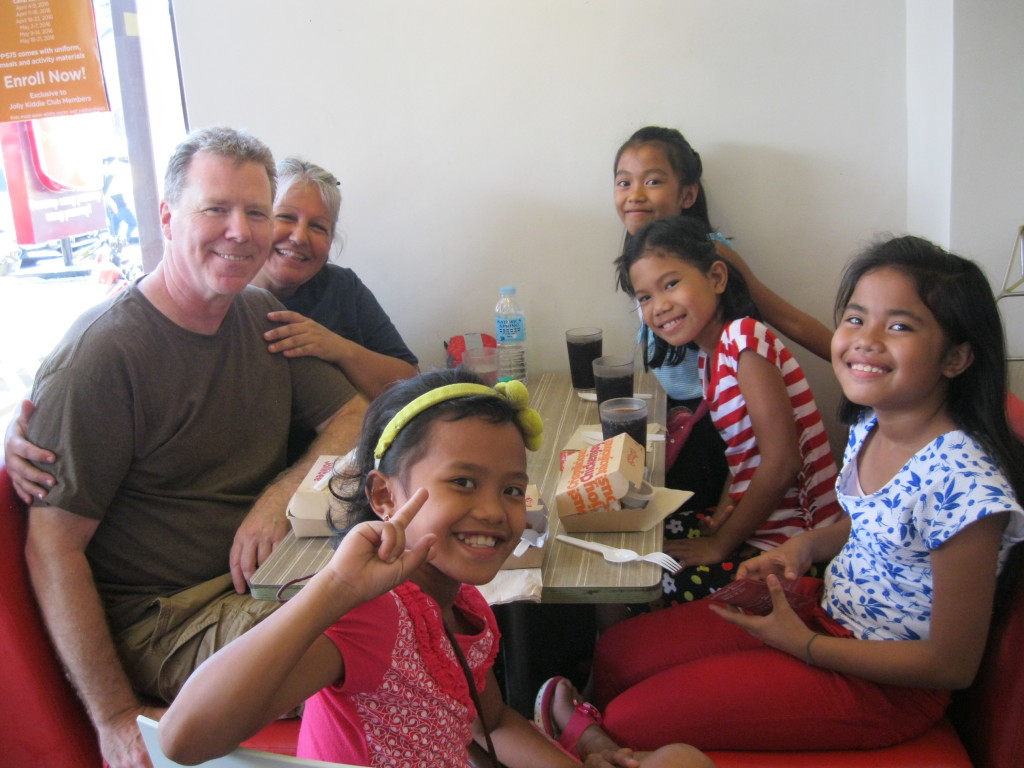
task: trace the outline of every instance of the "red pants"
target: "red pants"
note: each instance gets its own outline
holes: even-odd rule
[[[763,751],[873,748],[902,742],[924,731],[941,717],[949,702],[949,692],[881,685],[808,665],[803,660],[774,649],[712,613],[703,600],[628,619],[608,629],[598,640],[594,663],[595,702],[603,711],[606,730],[617,742],[648,751],[673,742],[685,742],[704,750],[740,750]]]

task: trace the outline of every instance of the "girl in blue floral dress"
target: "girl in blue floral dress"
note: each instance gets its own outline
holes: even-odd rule
[[[1024,556],[1024,513],[1018,500],[1024,492],[1024,448],[1007,426],[1003,332],[989,283],[977,265],[918,238],[903,237],[873,247],[848,267],[836,303],[838,327],[832,342],[833,367],[844,392],[843,413],[852,429],[836,490],[847,516],[838,524],[805,532],[741,565],[738,576],[765,582],[773,604],[769,615],[754,615],[708,600],[676,606],[617,624],[599,638],[595,662],[595,703],[604,709],[604,724],[611,737],[644,748],[684,740],[702,749],[785,750],[868,748],[898,743],[922,733],[943,715],[951,690],[968,686],[975,676],[985,645],[999,575],[1010,557]],[[831,558],[819,604],[798,614],[787,601],[782,582],[799,578],[811,563]]]

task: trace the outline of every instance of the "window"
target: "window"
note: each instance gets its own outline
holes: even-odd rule
[[[82,218],[81,230],[68,237],[40,242],[18,242],[6,173],[0,172],[0,420],[5,423],[14,407],[26,394],[39,365],[79,313],[109,295],[125,277],[153,269],[160,257],[162,244],[158,215],[159,187],[164,161],[186,133],[169,3],[131,0],[93,0],[105,82],[111,111],[5,125],[20,132],[20,163],[28,165],[43,185],[74,185],[102,201],[104,210]]]

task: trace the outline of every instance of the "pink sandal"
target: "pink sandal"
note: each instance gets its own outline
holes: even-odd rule
[[[541,686],[535,699],[534,722],[541,731],[579,760],[576,744],[583,733],[590,725],[602,726],[603,720],[600,712],[594,705],[584,702],[575,702],[575,708],[564,730],[559,733],[552,714],[552,705],[558,685],[563,681],[572,683],[562,676],[556,676],[549,679]]]

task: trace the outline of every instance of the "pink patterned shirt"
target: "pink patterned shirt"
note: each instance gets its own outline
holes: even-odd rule
[[[741,352],[752,351],[778,367],[783,377],[796,425],[802,466],[795,483],[748,542],[761,550],[771,549],[807,529],[826,526],[838,520],[840,512],[835,489],[837,469],[820,415],[803,372],[796,360],[772,331],[760,322],[749,317],[735,320],[725,326],[710,365],[703,351],[699,357],[699,371],[713,422],[726,444],[726,455],[732,478],[729,494],[735,503],[741,499],[760,463],[760,454],[745,401],[738,384],[738,369]]]
[[[324,633],[340,650],[345,664],[345,679],[320,691],[306,702],[298,744],[298,757],[371,766],[390,766],[410,768],[468,766],[467,746],[472,739],[471,724],[477,716],[465,677],[445,633],[438,604],[409,581],[392,591],[349,612]],[[474,635],[456,635],[478,687],[481,692],[498,648],[499,631],[489,606],[475,587],[462,585],[454,606],[480,630]]]

